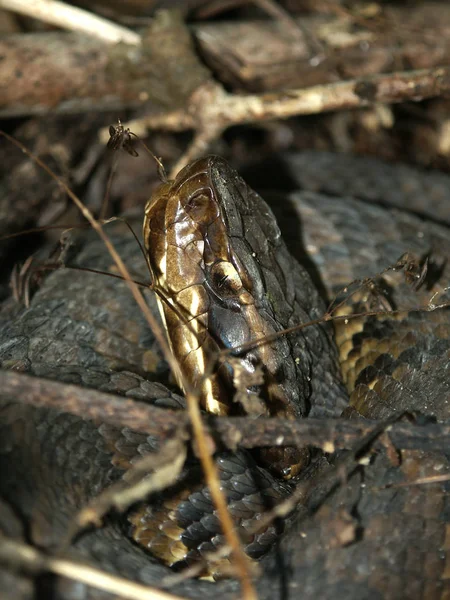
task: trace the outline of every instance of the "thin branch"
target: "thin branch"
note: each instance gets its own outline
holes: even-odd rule
[[[206,482],[210,491],[213,502],[217,510],[223,532],[227,543],[231,549],[231,554],[234,559],[233,564],[240,579],[244,600],[257,600],[257,595],[251,579],[250,559],[244,551],[227,506],[227,501],[222,491],[217,467],[212,457],[213,453],[209,445],[205,427],[202,418],[198,398],[192,394],[186,393],[188,413],[198,447],[198,456],[203,469]]]
[[[450,473],[439,475],[432,475],[419,478],[408,481],[396,483],[388,484],[384,486],[380,487],[374,487],[373,490],[390,489],[395,488],[408,487],[418,485],[429,485],[435,483],[445,483],[450,481]]]
[[[81,9],[56,0],[0,0],[0,8],[8,10],[52,24],[65,29],[81,32],[109,43],[116,43],[121,42],[136,46],[141,45],[141,36],[133,31],[94,14]]]
[[[428,98],[450,93],[450,67],[437,67],[435,68],[385,74],[298,89],[263,94],[243,95],[228,94],[219,83],[208,82],[201,86],[191,97],[189,105],[184,109],[149,116],[129,122],[126,126],[140,136],[144,136],[147,129],[163,129],[174,131],[193,129],[196,133],[193,144],[177,164],[178,169],[206,150],[210,143],[228,127],[243,124],[262,122],[275,119],[285,119],[293,116],[315,114],[325,112],[369,107],[377,103],[391,104],[406,101],[418,101]],[[107,132],[101,132],[101,139],[105,138]]]
[[[120,428],[127,427],[137,432],[153,435],[158,439],[164,440],[168,437],[172,437],[178,428],[188,423],[187,415],[183,412],[169,410],[153,406],[148,403],[129,399],[96,390],[44,379],[12,371],[2,371],[0,373],[0,401],[7,401],[12,398],[21,403],[33,406],[51,408],[87,419],[99,424],[104,422]],[[159,397],[163,397],[160,386],[155,390]]]
[[[166,360],[171,367],[173,372],[177,372],[178,366],[170,350],[165,336],[153,315],[139,289],[131,277],[126,266],[107,235],[102,228],[101,224],[61,178],[56,175],[42,160],[31,152],[21,143],[11,136],[0,130],[0,136],[3,136],[30,158],[46,172],[68,195],[84,217],[100,237],[124,279],[141,311],[148,323],[158,342]],[[183,381],[183,386],[187,387],[188,383]]]
[[[180,597],[118,577],[88,566],[64,559],[48,557],[29,545],[2,537],[0,541],[0,562],[18,567],[35,574],[48,572],[74,580],[121,597],[133,600],[182,600]]]
[[[148,403],[124,398],[77,386],[43,379],[12,371],[0,371],[0,403],[16,402],[37,407],[49,407],[100,423],[104,422],[119,428],[127,427],[134,431],[150,435],[162,444],[169,438],[175,438],[178,431],[188,423],[187,415],[183,412],[159,408]],[[296,421],[279,418],[227,417],[209,417],[206,431],[209,443],[215,441],[221,446],[233,450],[239,448],[252,448],[264,446],[295,446],[300,447],[313,446],[331,454],[337,450],[352,448],[355,442],[371,432],[377,424],[368,420],[324,419],[310,418]],[[397,449],[421,449],[429,451],[446,451],[450,444],[450,424],[431,423],[419,426],[409,422],[398,422],[388,427],[386,434]]]
[[[200,156],[208,153],[208,149],[214,141],[220,137],[223,132],[223,128],[220,126],[215,126],[214,123],[209,123],[206,129],[199,129],[188,148],[174,165],[169,174],[169,179],[174,179],[179,171],[185,166]]]
[[[298,39],[301,41],[305,40],[311,51],[323,60],[325,54],[324,49],[317,39],[303,23],[302,19],[296,20],[281,6],[272,0],[252,0],[256,5],[274,19],[279,21],[294,40]],[[320,60],[319,58],[315,60]]]
[[[187,450],[185,442],[186,436],[181,430],[180,434],[175,434],[174,439],[170,438],[158,453],[151,454],[140,459],[124,474],[123,479],[107,488],[79,511],[70,524],[61,544],[61,551],[65,550],[80,532],[90,525],[101,526],[103,518],[113,507],[122,513],[135,502],[144,500],[151,494],[165,489],[174,483],[180,474],[186,458]]]

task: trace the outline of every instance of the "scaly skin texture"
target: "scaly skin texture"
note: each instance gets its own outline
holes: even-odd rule
[[[396,455],[380,446],[367,465],[361,465],[352,476],[324,498],[319,487],[297,522],[293,524],[277,548],[262,560],[262,574],[256,584],[260,598],[421,598],[448,598],[450,593],[450,565],[448,524],[450,517],[447,483],[433,483],[425,486],[393,487],[385,486],[450,471],[446,455],[409,451]],[[122,312],[123,283],[105,281],[106,291],[94,275],[62,271],[50,275],[26,312],[6,305],[2,313],[4,324],[0,350],[4,367],[15,367],[48,377],[60,378],[125,394],[151,395],[171,404],[179,401],[159,384],[148,384],[141,378],[150,363],[142,358],[153,342],[132,302],[127,303],[125,329],[115,335],[128,343],[112,343],[104,333],[113,309]],[[27,539],[51,549],[75,510],[111,481],[121,477],[124,459],[157,448],[155,441],[125,430],[93,424],[45,410],[22,406],[12,399],[1,407],[0,493],[25,523]],[[325,296],[356,277],[372,275],[393,262],[406,250],[421,256],[432,251],[437,264],[450,257],[449,232],[445,227],[423,221],[411,215],[374,206],[361,206],[356,201],[304,192],[292,194],[282,210],[288,216],[288,228],[281,227],[292,252],[305,263]],[[403,313],[402,318],[365,326],[364,332],[342,327],[337,339],[342,346],[349,338],[354,349],[353,363],[366,355],[367,348],[375,353],[380,374],[364,371],[349,386],[354,408],[368,416],[384,417],[400,408],[412,408],[443,420],[448,419],[449,393],[449,310],[417,315]],[[105,529],[83,536],[72,552],[108,570],[157,586],[167,570],[128,540],[122,522],[110,522]],[[232,597],[239,591],[236,581],[226,581],[213,585],[196,581],[182,584],[172,591],[190,597]],[[396,279],[391,302],[410,308],[431,295],[430,290],[417,295]],[[365,387],[380,394],[368,404],[359,403],[360,390]],[[77,586],[77,597],[101,597],[93,589]],[[84,303],[91,285],[95,285],[93,314]],[[55,590],[62,597],[73,597],[74,589],[66,585]],[[59,332],[70,335],[61,360]],[[444,263],[439,282],[448,286],[448,264]],[[102,268],[99,243],[95,241],[96,268]],[[150,364],[164,373],[162,362],[155,358]],[[392,324],[400,326],[398,337],[389,330]],[[309,250],[309,258],[301,251],[301,246]]]

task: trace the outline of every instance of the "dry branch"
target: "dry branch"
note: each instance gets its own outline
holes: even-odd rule
[[[122,42],[133,45],[138,45],[142,42],[140,35],[126,28],[107,20],[92,13],[56,0],[0,0],[0,8],[9,10],[40,20],[59,27],[81,32],[102,40],[104,42],[113,43]]]
[[[178,596],[126,580],[86,565],[63,559],[46,556],[34,548],[23,543],[1,537],[0,542],[0,563],[12,566],[33,574],[50,573],[65,577],[108,592],[120,597],[135,600],[181,600]]]
[[[238,125],[333,111],[369,107],[379,103],[389,104],[407,101],[418,101],[428,98],[450,94],[450,67],[437,67],[432,69],[391,73],[301,89],[256,95],[235,95],[227,93],[220,84],[208,82],[195,91],[187,108],[142,118],[125,124],[137,135],[145,136],[147,130],[160,129],[175,131],[193,129],[195,133],[192,144],[172,169],[170,176],[174,177],[178,171],[195,158],[207,151],[209,146],[228,127]],[[101,132],[101,140],[105,139],[107,132]]]
[[[138,432],[150,435],[162,444],[168,439],[176,437],[178,431],[189,423],[185,413],[159,408],[147,403],[131,400],[69,384],[65,384],[13,372],[0,371],[0,403],[13,401],[39,407],[49,407],[100,423],[105,422],[118,428],[127,427]],[[255,419],[251,417],[209,417],[206,433],[225,447],[232,449],[239,447],[250,448],[261,446],[314,446],[330,453],[340,449],[351,449],[357,441],[371,432],[376,425],[368,420],[360,421],[337,419],[307,419],[296,421],[275,418]],[[450,446],[450,425],[430,423],[420,426],[405,422],[391,424],[386,433],[397,449],[419,449],[431,451],[445,451]]]
[[[182,436],[173,439],[169,439],[157,454],[151,454],[140,459],[124,475],[123,479],[107,488],[87,505],[81,509],[72,521],[61,545],[62,549],[66,549],[79,533],[89,525],[100,526],[103,518],[113,507],[122,513],[134,503],[144,500],[151,494],[165,489],[174,483],[180,474],[185,461],[187,450]]]

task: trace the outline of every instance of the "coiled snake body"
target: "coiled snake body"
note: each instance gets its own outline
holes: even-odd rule
[[[222,160],[210,157],[189,167],[172,183],[162,187],[148,211],[144,238],[151,251],[153,278],[179,313],[192,315],[189,329],[166,304],[163,312],[180,366],[179,378],[188,375],[199,390],[203,405],[216,412],[243,412],[238,403],[228,410],[232,364],[222,363],[208,383],[198,366],[223,347],[232,347],[320,316],[325,308],[306,271],[295,265],[266,206]],[[264,559],[264,574],[257,586],[262,598],[296,596],[301,585],[302,597],[444,598],[449,591],[446,547],[447,497],[445,484],[387,489],[390,484],[449,470],[445,456],[408,451],[396,463],[388,453],[380,451],[320,506],[309,503],[314,516],[299,521],[286,535],[279,548]],[[134,455],[152,450],[159,444],[148,437],[22,405],[2,399],[1,493],[28,524],[28,538],[50,549],[74,510],[119,476]],[[11,318],[11,307],[6,305],[1,352],[3,365],[139,397],[170,398],[170,394],[140,378],[141,372],[165,369],[144,328],[134,326],[133,317],[122,316],[122,329],[114,321],[115,336],[106,338],[110,311],[119,310],[127,295],[115,281],[105,299],[89,289],[71,273],[71,289],[84,293],[84,300],[68,299],[59,272],[51,276],[34,298],[32,308]],[[396,316],[344,324],[336,331],[352,412],[379,419],[401,410],[416,410],[443,420],[449,417],[449,318],[446,309],[432,312],[403,312]],[[376,206],[359,208],[353,199],[337,204],[333,198],[306,193],[291,197],[292,206],[318,235],[305,233],[308,250],[322,276],[336,264],[334,277],[323,277],[328,294],[357,277],[375,274],[408,250],[421,256],[430,252],[441,266],[438,288],[448,282],[447,266],[438,259],[450,255],[448,229],[401,212],[388,212]],[[294,418],[306,415],[339,416],[348,401],[337,370],[337,358],[329,329],[317,325],[252,350],[244,356],[244,368],[251,373],[261,366],[264,382],[259,390],[250,382],[248,392],[268,401],[262,412]],[[142,581],[157,583],[166,569],[132,544],[112,522],[109,527],[82,537],[73,550],[107,568]],[[206,550],[220,538],[220,526],[203,492],[195,492],[185,503],[182,514],[197,536],[210,529]],[[255,494],[245,460],[239,455],[221,460],[232,491],[236,518],[247,521],[246,493]],[[417,305],[422,297],[393,275],[387,274],[384,281],[390,289],[389,304],[409,308]],[[266,462],[275,453],[275,471],[290,474],[304,458],[293,449],[283,452],[268,450],[261,458]],[[286,495],[287,485],[258,470],[271,488],[253,500],[257,510],[275,496]],[[245,538],[250,554],[259,557],[273,540],[276,532],[269,529],[265,539]],[[211,593],[208,583],[188,582],[175,591],[198,598]],[[226,598],[236,590],[233,580],[218,583],[214,593]],[[133,523],[142,539],[149,522],[144,513]],[[201,532],[195,512],[201,503],[209,516]],[[55,344],[68,349],[57,361]],[[336,534],[345,527],[354,533],[347,538]],[[353,261],[345,254],[350,247],[354,253]],[[86,260],[82,250],[76,261]],[[98,245],[90,266],[98,257]],[[421,293],[430,298],[432,289]]]

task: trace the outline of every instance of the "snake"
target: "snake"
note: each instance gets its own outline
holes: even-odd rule
[[[186,379],[195,390],[204,409],[219,414],[254,414],[255,418],[279,416],[295,419],[309,416],[383,419],[399,411],[416,411],[443,421],[449,418],[449,309],[414,311],[422,299],[444,291],[449,272],[445,260],[450,255],[448,227],[428,219],[429,207],[412,211],[360,204],[355,198],[336,198],[336,192],[325,190],[290,193],[287,206],[276,193],[271,206],[284,219],[293,211],[283,232],[291,241],[289,251],[270,208],[223,159],[208,156],[186,167],[173,181],[162,184],[146,207],[143,233],[155,287],[160,291],[159,309],[180,369],[175,375],[181,386]],[[251,456],[242,451],[217,455],[222,483],[249,555],[261,558],[262,574],[256,583],[260,597],[383,598],[445,598],[449,590],[446,542],[448,503],[446,483],[394,487],[431,474],[449,472],[446,455],[422,451],[398,451],[396,461],[388,450],[379,449],[341,486],[320,502],[312,497],[301,518],[294,519],[281,538],[275,524],[256,537],[244,529],[251,517],[289,494],[309,459],[295,448],[267,448]],[[1,366],[153,402],[173,409],[184,405],[181,397],[161,384],[170,380],[165,362],[140,313],[130,316],[129,299],[122,282],[107,281],[101,294],[92,274],[62,270],[50,274],[26,311],[7,301],[2,310]],[[75,510],[119,478],[137,455],[156,451],[161,440],[48,409],[26,406],[12,398],[2,398],[0,464],[2,473],[1,496],[25,525],[23,535],[37,546],[52,549]],[[128,524],[112,519],[105,527],[82,536],[71,548],[72,555],[135,580],[157,585],[168,571],[154,555],[167,562],[188,561],[224,540],[208,491],[201,485],[186,492],[177,507],[163,494],[155,507],[142,506],[128,516]],[[340,319],[335,324],[319,323],[282,336],[284,330],[322,317],[328,299],[352,280],[380,272],[407,250],[431,260],[433,280],[417,292],[393,270],[383,274],[381,296],[399,311],[376,318]],[[67,245],[64,261],[100,267],[105,260],[100,242],[87,241],[81,234]],[[230,402],[236,358],[248,376],[245,396],[257,398],[257,403]],[[156,516],[165,507],[173,515],[168,527],[156,527],[161,537],[176,540],[176,550],[157,552],[154,534]],[[187,597],[210,597],[212,583],[188,580],[173,589]],[[135,247],[120,233],[113,237],[122,255],[137,269]],[[227,599],[238,593],[235,580],[216,582],[213,593]],[[286,166],[300,174],[319,159],[293,157]],[[357,313],[374,301],[372,288],[350,308]],[[205,377],[203,368],[224,349],[226,358]],[[299,255],[299,218],[308,255]],[[73,590],[56,585],[52,593],[69,598]],[[325,170],[329,173],[338,159],[325,155]],[[98,597],[90,587],[76,591],[84,597]],[[271,341],[263,345],[251,344],[267,335]],[[239,347],[250,343],[251,349],[239,353]],[[441,213],[445,219],[445,202],[440,201]],[[158,311],[154,297],[148,302]],[[406,188],[407,199],[415,194]]]

